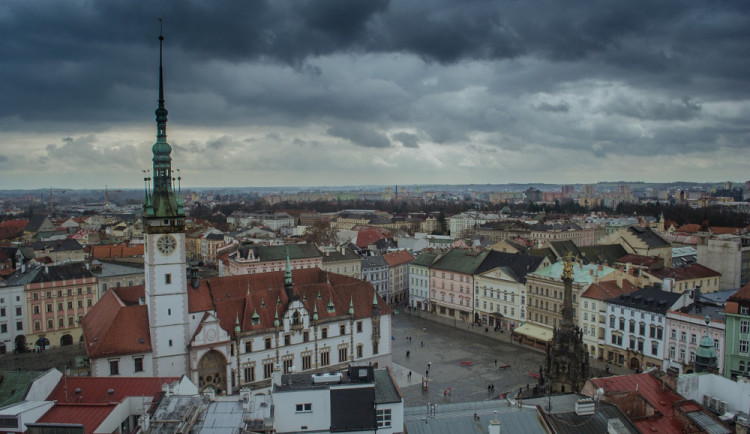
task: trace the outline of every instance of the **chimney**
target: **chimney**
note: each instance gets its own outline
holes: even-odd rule
[[[493,419],[489,422],[488,431],[489,434],[500,434],[501,430],[501,426],[499,421],[497,417],[497,411],[493,411]]]

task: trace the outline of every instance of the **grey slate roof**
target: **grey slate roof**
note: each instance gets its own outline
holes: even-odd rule
[[[651,248],[667,247],[672,245],[664,239],[649,228],[634,225],[627,228],[628,232],[635,236],[646,244]]]
[[[5,282],[7,286],[17,286],[35,283],[49,282],[65,280],[87,278],[94,277],[94,274],[87,268],[85,263],[81,262],[75,262],[49,266],[39,266],[28,269],[25,273],[19,270],[12,274]]]
[[[664,315],[681,296],[681,294],[663,291],[659,288],[653,287],[647,287],[628,294],[624,294],[618,297],[608,300],[607,303],[632,308]]]
[[[566,394],[541,397],[523,400],[523,405],[540,405],[545,413],[544,417],[554,428],[556,433],[563,434],[599,434],[608,432],[607,428],[609,419],[617,419],[621,421],[626,433],[636,434],[640,432],[627,416],[614,405],[600,401],[597,405],[595,415],[578,416],[575,412],[575,403],[580,399],[590,398],[588,396],[576,394]],[[549,408],[550,402],[552,407],[551,412]]]
[[[322,253],[324,263],[329,262],[347,261],[354,260],[359,260],[360,256],[353,252],[351,249],[345,248],[343,255],[340,250],[331,251]]]
[[[31,245],[35,251],[46,250],[54,251],[58,252],[63,251],[74,251],[83,250],[83,246],[76,240],[72,239],[60,239],[62,240],[46,241],[38,241],[31,243]]]
[[[375,386],[375,404],[401,402],[402,397],[388,371],[384,369],[373,369]]]
[[[520,283],[526,282],[526,274],[535,271],[544,260],[544,257],[517,253],[519,254],[495,251],[490,251],[484,260],[477,269],[475,273],[479,274],[499,267],[505,267],[511,270]]]
[[[362,264],[361,266],[362,270],[376,268],[383,268],[381,267],[387,268],[388,264],[382,256],[378,255],[374,256],[367,256],[362,259]]]
[[[627,252],[621,244],[612,244],[610,245],[601,245],[585,246],[579,247],[581,254],[585,261],[585,263],[590,263],[611,265],[619,258],[627,254]]]

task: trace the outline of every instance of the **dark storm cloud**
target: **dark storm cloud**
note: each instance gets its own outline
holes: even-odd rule
[[[537,105],[535,109],[539,111],[554,112],[559,112],[563,113],[568,112],[570,108],[568,104],[564,102],[561,102],[556,104],[552,104],[544,102]]]
[[[404,147],[411,148],[418,148],[419,146],[418,138],[416,135],[404,132],[400,132],[393,135],[393,139],[399,141]]]
[[[621,115],[638,119],[651,120],[687,121],[696,117],[700,114],[702,107],[701,103],[685,97],[678,101],[656,101],[652,99],[644,101],[630,98],[619,98],[608,105],[605,109],[606,112]]]
[[[741,127],[724,129],[733,113],[712,111],[712,104],[730,101],[745,104],[750,97],[749,74],[750,2],[577,0],[503,1],[471,0],[323,0],[317,1],[271,0],[246,3],[223,0],[208,2],[176,0],[145,2],[118,0],[59,2],[51,0],[6,0],[0,4],[0,131],[33,128],[53,130],[65,125],[85,132],[72,141],[50,146],[40,159],[76,155],[85,161],[109,157],[89,134],[120,124],[152,120],[155,105],[158,17],[164,17],[166,40],[167,107],[179,108],[179,122],[199,127],[331,125],[328,134],[367,148],[393,148],[388,136],[408,148],[420,146],[416,136],[402,130],[419,131],[419,138],[447,145],[465,143],[478,133],[491,135],[496,148],[522,150],[530,144],[591,152],[595,155],[666,153],[679,149],[708,149],[724,143],[746,143],[747,133]],[[218,139],[183,143],[187,153],[236,150],[240,140],[218,132]],[[646,132],[624,121],[654,124]],[[695,122],[686,134],[679,134],[687,122]],[[614,91],[607,88],[614,82],[623,88]]]
[[[328,128],[327,133],[332,136],[342,138],[351,142],[357,145],[369,148],[387,148],[391,146],[390,140],[384,135],[368,127],[349,123],[332,126]]]

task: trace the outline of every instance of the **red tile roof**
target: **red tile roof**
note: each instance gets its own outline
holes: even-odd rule
[[[723,227],[711,227],[710,229],[711,233],[715,235],[726,234],[733,234],[738,235],[743,234],[747,232],[747,228]]]
[[[366,248],[381,239],[388,238],[393,238],[390,232],[386,230],[381,228],[377,228],[367,227],[359,230],[357,236],[355,243],[358,247],[362,248]]]
[[[106,292],[84,318],[82,324],[86,353],[89,358],[97,358],[115,355],[144,353],[152,351],[150,337],[147,305],[127,304],[117,295],[117,291],[111,290]],[[135,289],[122,291],[137,300]]]
[[[592,283],[580,296],[598,300],[605,300],[617,297],[623,294],[631,293],[639,288],[626,280],[622,280],[622,287],[618,286],[617,281],[613,280],[609,281],[601,281],[597,283]]]
[[[750,282],[748,282],[730,297],[730,300],[734,299],[739,300],[745,300],[750,299]]]
[[[187,285],[189,312],[197,313],[215,310],[222,328],[233,336],[236,321],[238,317],[243,331],[272,328],[277,310],[281,318],[289,301],[284,290],[284,271],[212,278],[199,281],[198,288]],[[142,286],[116,288],[107,292],[89,312],[82,324],[88,358],[94,358],[151,351],[147,306],[138,304],[138,299],[144,295],[146,289]],[[377,296],[379,313],[391,314],[392,310],[375,291],[370,283],[346,276],[323,271],[317,268],[293,270],[293,290],[311,314],[317,306],[319,320],[347,315],[351,301],[357,319],[373,316],[372,298]],[[253,325],[252,316],[255,311],[260,316],[258,324]],[[333,312],[328,311],[328,301],[333,303]]]
[[[644,433],[655,432],[662,434],[683,434],[683,424],[676,419],[673,404],[684,399],[668,387],[664,387],[662,381],[647,373],[600,378],[590,380],[598,387],[604,389],[605,395],[617,392],[630,392],[637,391],[653,408],[661,413],[648,418],[633,419],[633,423]]]
[[[128,257],[142,257],[144,254],[144,245],[138,245],[128,246],[124,245],[96,245],[91,247],[91,257],[98,259],[125,258]]]
[[[85,434],[93,433],[97,433],[96,429],[110,414],[116,407],[116,405],[99,405],[83,404],[79,405],[73,404],[56,404],[36,422],[41,423],[64,424],[79,424],[83,425]]]
[[[172,383],[181,379],[177,377],[94,377],[64,376],[50,394],[46,401],[54,400],[58,403],[69,403],[98,404],[120,402],[129,397],[138,396],[147,396],[155,398],[162,392],[162,385]]]
[[[414,256],[405,250],[394,252],[388,253],[383,255],[383,257],[390,267],[391,267],[411,262],[414,260]]]
[[[677,281],[711,277],[720,277],[722,274],[700,264],[694,263],[683,267],[670,268],[668,267],[648,271],[648,273],[660,279],[669,278],[673,278]]]
[[[121,401],[129,397],[150,397],[155,401],[162,392],[162,385],[178,381],[178,377],[148,377],[144,378],[124,377],[117,378],[105,377],[73,377],[67,376],[60,380],[47,399],[49,401],[56,401],[55,406],[39,419],[38,423],[65,424],[82,424],[86,433],[97,433],[97,429],[111,413]]]
[[[9,239],[17,237],[22,235],[24,230],[28,223],[28,220],[22,220],[18,219],[16,220],[7,220],[0,223],[0,239]]]
[[[686,224],[676,228],[676,231],[687,233],[693,233],[701,231],[701,225],[697,224]]]

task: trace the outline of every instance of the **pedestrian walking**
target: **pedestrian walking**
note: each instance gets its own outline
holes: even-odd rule
[[[426,370],[425,377],[429,377],[429,370],[430,369]]]
[[[410,371],[409,370],[407,377],[410,382],[412,376],[412,372]]]
[[[488,395],[491,394],[491,386],[489,383],[487,387],[488,393]]]
[[[420,341],[421,345],[421,347],[424,347],[424,342],[422,341]]]
[[[497,359],[494,360],[494,365],[497,366]]]
[[[410,354],[410,351],[407,351],[406,353],[406,357],[409,358]]]

